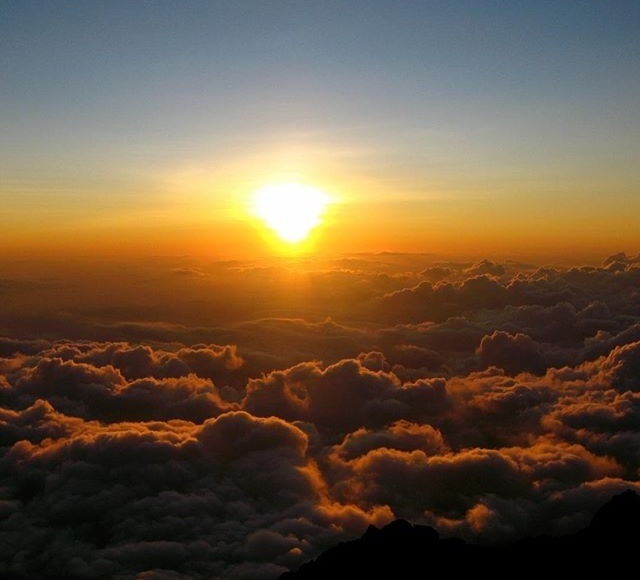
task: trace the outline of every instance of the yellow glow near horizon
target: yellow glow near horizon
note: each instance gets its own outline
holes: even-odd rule
[[[253,199],[253,213],[278,235],[280,239],[288,243],[293,244],[300,242],[306,238],[312,229],[320,223],[322,216],[329,201],[328,195],[320,190],[306,185],[294,183],[285,183],[268,185],[255,192]]]

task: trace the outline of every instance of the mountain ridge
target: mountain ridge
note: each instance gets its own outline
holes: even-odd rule
[[[513,543],[493,546],[469,543],[459,538],[442,538],[434,528],[398,519],[379,529],[371,524],[360,539],[340,543],[328,549],[315,559],[302,565],[297,571],[290,571],[280,575],[279,580],[316,580],[337,577],[377,578],[387,576],[393,578],[422,578],[437,570],[453,574],[490,573],[493,578],[506,578],[524,572],[529,576],[553,571],[558,572],[591,574],[595,571],[623,571],[637,564],[636,550],[640,543],[640,495],[630,489],[614,496],[598,510],[587,527],[575,533],[557,537],[541,536],[526,538]]]

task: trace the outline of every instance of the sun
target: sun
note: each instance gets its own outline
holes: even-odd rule
[[[306,185],[294,183],[269,184],[255,192],[253,199],[253,213],[277,234],[279,238],[285,242],[292,244],[300,242],[306,238],[314,227],[318,225],[329,201],[328,195],[320,190]]]

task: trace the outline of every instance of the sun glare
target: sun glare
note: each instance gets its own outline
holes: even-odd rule
[[[304,240],[313,228],[319,224],[329,199],[327,194],[315,188],[305,185],[292,183],[267,185],[256,192],[253,201],[253,212],[284,241],[292,244]]]

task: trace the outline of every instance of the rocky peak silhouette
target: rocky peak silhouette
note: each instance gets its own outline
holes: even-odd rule
[[[593,536],[598,536],[600,540],[607,540],[613,538],[617,541],[638,538],[640,522],[640,495],[630,489],[620,494],[615,496],[597,511],[587,529],[588,533]]]
[[[517,575],[528,577],[545,574],[587,575],[591,577],[601,571],[612,578],[638,563],[635,548],[640,543],[640,495],[630,489],[615,496],[597,511],[589,525],[577,533],[555,538],[548,536],[529,538],[508,545],[492,546],[468,543],[458,538],[442,539],[433,527],[412,524],[402,519],[396,520],[381,529],[371,525],[361,538],[339,544],[327,550],[316,559],[301,566],[297,572],[288,572],[280,576],[280,580],[325,580],[329,578],[344,578],[373,579],[382,578],[403,579],[426,578],[435,573],[445,572],[453,577],[463,574],[489,574],[492,579],[512,578]]]

